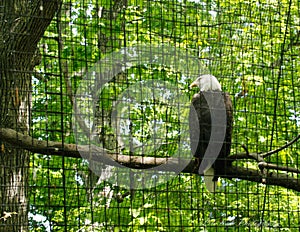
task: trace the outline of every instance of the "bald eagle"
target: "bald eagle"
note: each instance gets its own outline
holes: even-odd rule
[[[220,176],[224,176],[226,173],[226,158],[230,153],[233,117],[232,110],[232,102],[229,94],[222,92],[221,86],[217,79],[212,75],[200,75],[190,86],[190,88],[197,87],[200,89],[199,93],[195,94],[192,99],[192,103],[190,108],[189,121],[191,147],[191,151],[196,158],[197,164],[197,169],[204,174],[204,181],[208,190],[211,192],[215,192],[216,184]]]

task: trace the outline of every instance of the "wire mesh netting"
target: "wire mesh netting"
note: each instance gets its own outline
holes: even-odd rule
[[[299,144],[300,124],[300,25],[300,1],[239,1],[162,0],[152,1],[104,0],[24,1],[22,11],[8,3],[0,3],[1,20],[3,40],[0,45],[5,55],[1,56],[1,96],[12,95],[11,100],[1,102],[1,154],[7,151],[7,146],[19,149],[17,160],[29,150],[28,158],[21,162],[28,171],[23,180],[10,177],[10,181],[25,191],[24,208],[10,208],[8,182],[1,180],[2,213],[0,219],[2,231],[221,231],[298,231],[300,214],[300,185],[298,181],[300,154]],[[220,82],[223,94],[228,93],[231,99],[233,124],[228,123],[222,141],[213,142],[213,130],[220,132],[225,125],[211,125],[217,111],[208,111],[210,120],[191,117],[191,102],[195,100],[200,88],[191,88],[191,83],[202,74],[212,74]],[[201,163],[206,157],[220,175],[212,193],[205,183]],[[10,38],[16,41],[28,35],[28,44],[36,42],[37,50],[28,46],[4,46]],[[196,146],[207,144],[201,154],[192,154],[191,130],[196,128]],[[15,79],[9,79],[9,73],[15,78],[21,73],[28,75],[31,84],[26,87]],[[19,167],[20,163],[8,162],[3,158],[0,169],[3,174],[10,168]],[[208,133],[200,134],[202,122],[194,124],[190,120],[202,120],[209,125]],[[10,59],[11,66],[5,65],[6,54],[24,54]],[[17,131],[15,139],[8,138],[5,127]],[[200,90],[211,91],[214,82],[210,80]],[[228,102],[225,97],[226,123],[230,118]],[[18,121],[24,110],[27,119],[26,123]],[[37,37],[45,20],[50,24]],[[58,6],[49,17],[52,2]],[[26,65],[27,53],[35,59]],[[19,226],[14,230],[4,230],[9,225]],[[222,153],[225,143],[230,154]],[[27,127],[29,136],[21,137]],[[205,153],[208,146],[215,152]],[[226,162],[220,159],[221,153],[226,157]],[[27,95],[28,103],[22,104]],[[5,22],[12,22],[8,27]],[[8,11],[12,7],[15,11]]]

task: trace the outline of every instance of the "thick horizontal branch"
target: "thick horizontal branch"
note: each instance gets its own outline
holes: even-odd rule
[[[183,160],[171,158],[166,158],[144,157],[124,155],[117,154],[103,148],[92,145],[63,144],[58,142],[38,140],[22,134],[10,129],[4,128],[0,128],[0,140],[3,142],[9,143],[10,145],[36,153],[48,155],[53,155],[65,157],[84,158],[95,161],[108,163],[114,165],[122,165],[131,168],[135,168],[144,169],[154,167],[156,167],[158,171],[162,165],[161,171],[166,171],[162,164],[168,164],[168,171],[177,170],[179,165],[181,165]],[[281,186],[286,188],[295,190],[300,192],[300,184],[297,178],[294,178],[286,174],[270,171],[269,168],[288,171],[294,171],[291,169],[281,168],[277,168],[276,165],[266,164],[268,171],[266,174],[262,174],[260,170],[250,169],[232,166],[226,168],[226,176],[222,176],[229,179],[236,178],[261,183],[264,178],[267,185],[272,185]],[[199,174],[196,169],[197,164],[193,159],[184,167],[182,172],[189,173]],[[249,158],[249,155],[240,154],[239,157]],[[5,147],[2,146],[1,152],[5,151]],[[297,174],[299,169],[295,169]],[[236,156],[232,155],[231,158]]]
[[[300,192],[300,180],[297,179],[297,177],[294,178],[284,173],[274,172],[269,171],[266,175],[262,174],[260,170],[250,169],[249,169],[242,167],[230,167],[225,171],[227,172],[226,177],[227,178],[236,178],[253,182],[262,183],[263,179],[265,179],[265,184],[268,185],[280,186]]]
[[[262,162],[258,164],[261,170],[262,168],[269,169],[284,171],[294,173],[300,174],[300,169],[286,166],[280,166],[276,164],[272,164],[264,162]]]
[[[20,133],[8,128],[0,128],[0,140],[4,141],[17,148],[25,149],[32,152],[47,155],[52,155],[64,157],[81,158],[86,158],[90,160],[99,161],[102,159],[114,159],[119,163],[134,168],[141,168],[142,165],[144,169],[147,168],[163,164],[173,159],[170,158],[162,158],[144,157],[123,155],[115,153],[103,148],[92,145],[63,144],[60,142],[47,141],[35,139],[30,136]],[[5,146],[3,149],[5,150]]]

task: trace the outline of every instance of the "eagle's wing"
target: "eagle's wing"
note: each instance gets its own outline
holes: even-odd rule
[[[204,155],[209,143],[211,135],[211,116],[209,107],[207,102],[205,99],[204,94],[201,92],[194,95],[192,99],[192,103],[190,108],[189,121],[190,136],[191,148],[192,154],[201,161]],[[226,158],[230,153],[232,129],[233,116],[232,111],[232,102],[229,93],[222,93],[224,100],[226,112],[226,125],[218,125],[226,127],[226,132],[225,136],[222,147],[217,159],[210,169],[204,174],[205,178],[205,182],[209,190],[212,191],[215,189],[215,183],[212,183],[212,181],[217,181],[219,176],[226,174]],[[208,174],[212,175],[214,176],[208,176]]]
[[[198,158],[202,159],[204,155],[208,145],[210,139],[211,131],[211,119],[209,107],[207,102],[202,92],[201,92],[194,95],[192,99],[192,103],[190,107],[189,122],[190,137],[191,149],[193,155]]]
[[[232,136],[233,122],[233,108],[231,98],[229,94],[230,93],[222,93],[224,96],[224,101],[226,112],[226,132],[223,145],[217,160],[216,161],[214,165],[215,171],[215,178],[218,178],[219,176],[226,175],[226,166],[226,159],[230,154]]]

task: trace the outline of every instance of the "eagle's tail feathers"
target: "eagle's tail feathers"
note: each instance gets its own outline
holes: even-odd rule
[[[217,183],[217,181],[214,181],[214,177],[215,171],[214,173],[214,168],[210,167],[212,168],[210,168],[204,172],[204,182],[209,192],[214,193],[216,189]]]

